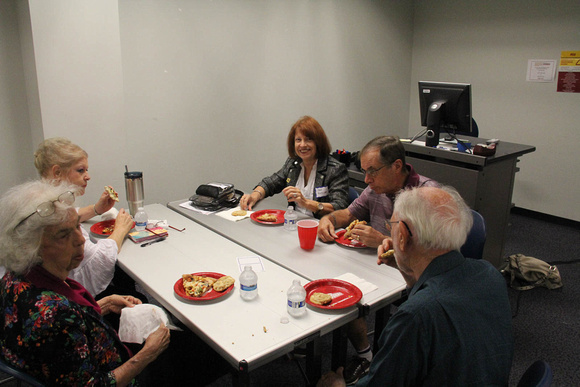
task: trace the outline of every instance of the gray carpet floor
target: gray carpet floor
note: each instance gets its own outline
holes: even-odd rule
[[[556,262],[562,276],[563,288],[555,290],[539,288],[521,292],[509,289],[509,293],[514,316],[513,323],[515,338],[515,352],[509,386],[515,386],[529,365],[539,358],[548,362],[552,368],[554,376],[552,386],[580,386],[580,262],[580,231],[575,223],[559,224],[512,212],[504,256],[519,253],[535,257],[550,263]],[[304,358],[295,358],[284,356],[251,372],[251,386],[304,386],[308,385],[299,368],[304,366]],[[327,335],[321,339],[323,358],[322,367],[324,372],[330,369],[330,356],[331,336]],[[225,375],[207,386],[212,387],[232,386],[233,382],[231,375]],[[373,326],[374,315],[368,317],[369,326]],[[349,357],[355,354],[349,344]],[[17,386],[14,381],[6,386]]]

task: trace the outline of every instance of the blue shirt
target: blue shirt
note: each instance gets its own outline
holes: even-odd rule
[[[371,364],[369,374],[360,380],[356,386],[507,386],[513,357],[513,340],[511,312],[505,281],[497,269],[485,260],[466,259],[458,251],[452,251],[433,260],[410,291],[408,299],[389,320],[379,339],[380,347]]]

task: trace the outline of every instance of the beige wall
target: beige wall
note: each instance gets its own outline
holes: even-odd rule
[[[22,154],[28,154],[31,161],[32,148],[28,106],[22,55],[21,50],[21,43],[18,18],[19,14],[16,2],[12,1],[0,1],[0,157],[2,165],[0,169],[0,193],[4,192],[10,187],[26,180],[35,178],[35,171],[31,162],[25,163],[22,159]],[[21,14],[27,14],[25,6]]]
[[[561,51],[580,50],[580,2],[572,0],[542,1],[505,1],[501,0],[479,1],[431,0],[416,2],[415,11],[409,133],[416,133],[420,124],[419,118],[417,82],[421,80],[463,82],[472,83],[472,109],[482,137],[532,145],[537,148],[536,152],[522,156],[518,165],[522,169],[516,175],[513,200],[516,206],[579,221],[580,207],[575,202],[580,191],[576,155],[580,140],[580,93],[556,93],[556,83],[535,83],[526,81],[528,59],[559,59]]]
[[[473,83],[473,110],[483,136],[536,145],[537,152],[522,157],[514,191],[514,202],[521,207],[580,221],[579,209],[573,205],[578,186],[574,171],[574,145],[578,143],[578,95],[555,93],[555,83],[541,84],[524,82],[527,59],[558,59],[561,50],[578,50],[580,14],[575,0],[557,0],[546,7],[544,1],[344,1],[273,1],[113,0],[3,0],[0,4],[0,48],[3,60],[0,75],[1,150],[4,167],[1,171],[0,190],[35,176],[30,155],[41,138],[59,135],[71,138],[89,151],[93,179],[83,200],[93,202],[102,186],[110,183],[123,192],[123,167],[145,171],[146,202],[165,202],[189,196],[199,184],[212,180],[230,181],[245,190],[279,167],[285,157],[284,141],[291,125],[300,115],[312,115],[322,123],[334,147],[356,150],[378,134],[414,134],[419,128],[417,81],[423,79]]]

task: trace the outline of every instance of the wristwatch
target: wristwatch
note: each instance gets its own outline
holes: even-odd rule
[[[320,202],[318,202],[317,207],[317,211],[314,213],[318,213],[324,209],[324,207],[322,203]]]

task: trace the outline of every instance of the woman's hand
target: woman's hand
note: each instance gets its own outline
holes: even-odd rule
[[[168,346],[170,341],[170,330],[162,322],[158,329],[149,335],[146,340],[142,351],[146,351],[149,355],[153,357],[153,360],[157,358]]]
[[[114,240],[117,244],[118,251],[120,251],[125,238],[128,233],[133,227],[133,220],[129,213],[128,213],[122,208],[121,208],[116,218],[114,230],[108,238]]]
[[[170,341],[170,333],[168,328],[162,323],[157,330],[150,334],[146,340],[142,349],[138,352],[130,359],[114,370],[116,381],[118,386],[125,386],[131,382],[131,380],[139,374],[164,351],[167,349]]]
[[[118,314],[120,314],[122,309],[126,307],[132,307],[135,305],[142,304],[141,300],[132,296],[126,295],[127,296],[115,295],[108,296],[103,298],[97,302],[101,308],[101,314],[105,315],[111,312]]]
[[[239,205],[242,210],[252,210],[254,205],[264,197],[265,193],[264,189],[258,185],[250,194],[244,194],[240,199]]]
[[[118,232],[124,237],[133,227],[134,222],[130,214],[126,212],[123,208],[121,208],[116,218],[115,223],[115,227],[113,233]]]
[[[286,197],[289,203],[290,202],[294,202],[299,206],[303,208],[307,208],[307,203],[308,199],[306,199],[302,193],[299,188],[292,186],[286,186],[282,191],[282,192]]]
[[[109,193],[105,190],[104,190],[97,202],[96,202],[94,206],[94,210],[100,215],[106,212],[111,209],[114,205],[116,201],[110,197]]]

